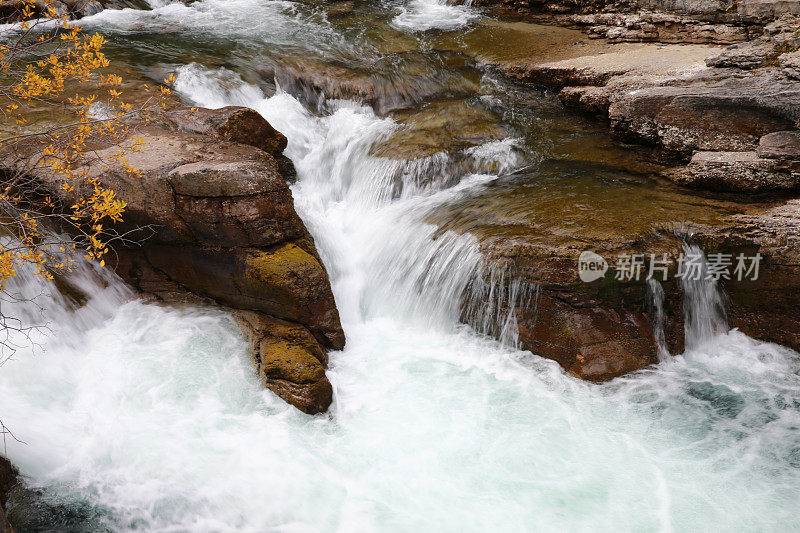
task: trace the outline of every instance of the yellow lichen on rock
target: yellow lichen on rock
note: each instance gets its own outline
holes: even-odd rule
[[[325,378],[325,371],[319,360],[301,345],[284,340],[267,337],[260,342],[259,353],[261,360],[261,376],[263,380],[274,379],[281,379],[300,384],[315,382]]]

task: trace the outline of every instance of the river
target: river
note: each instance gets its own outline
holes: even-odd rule
[[[505,331],[500,342],[459,321],[459,296],[482,268],[479,236],[487,230],[486,195],[517,205],[514,217],[568,227],[577,223],[562,202],[579,204],[592,195],[616,225],[614,205],[635,212],[629,197],[650,197],[654,206],[683,206],[682,219],[711,216],[676,189],[655,189],[637,161],[622,156],[591,120],[567,114],[550,94],[522,90],[469,64],[441,43],[492,22],[471,8],[423,1],[359,4],[355,14],[328,20],[321,4],[263,0],[205,0],[190,5],[166,4],[149,11],[105,11],[83,22],[113,39],[114,54],[152,77],[177,71],[176,92],[194,105],[213,107],[235,104],[254,108],[286,135],[299,178],[293,188],[297,209],[311,231],[330,276],[348,342],[345,350],[330,355],[335,401],[329,413],[311,418],[261,388],[236,325],[222,309],[166,306],[140,301],[116,279],[76,275],[92,299],[76,311],[50,286],[28,277],[16,288],[39,297],[51,329],[33,334],[44,350],[23,347],[0,371],[0,415],[19,440],[6,438],[6,453],[50,507],[38,527],[58,531],[781,531],[800,527],[800,354],[753,340],[737,331],[704,335],[685,353],[666,356],[659,365],[600,386],[577,380],[550,361],[516,349],[513,330]],[[387,112],[398,104],[422,113],[431,102],[490,111],[497,129],[482,143],[466,148],[434,127],[435,143],[453,142],[453,150],[429,153],[415,136],[416,160],[381,157],[380,147],[403,131],[403,116]],[[314,61],[418,82],[387,91],[371,106],[348,99],[323,99],[291,75]],[[443,229],[432,222],[467,201],[479,214]],[[41,312],[29,305],[5,305],[35,324]],[[519,198],[532,179],[541,193]],[[660,214],[637,214],[643,227]],[[463,87],[462,93],[442,95],[442,87]],[[624,160],[619,165],[599,166],[600,159]]]

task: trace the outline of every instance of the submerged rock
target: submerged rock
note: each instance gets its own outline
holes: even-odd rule
[[[462,150],[505,138],[506,133],[500,124],[499,118],[490,112],[460,100],[433,101],[420,109],[398,112],[391,115],[400,126],[391,137],[375,145],[372,149],[372,154],[393,159],[411,160],[431,156],[439,152],[454,153]]]
[[[469,96],[475,93],[479,86],[479,74],[470,68],[471,60],[463,54],[452,52],[436,52],[404,51],[358,61],[327,60],[312,58],[283,58],[280,63],[272,67],[274,77],[282,88],[296,97],[312,105],[319,105],[329,99],[350,99],[372,107],[376,113],[383,116],[395,111],[405,110],[434,99]]]

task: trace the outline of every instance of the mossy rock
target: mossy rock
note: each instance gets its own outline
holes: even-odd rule
[[[260,343],[259,354],[261,361],[260,369],[262,377],[265,381],[271,379],[280,379],[299,384],[312,383],[325,378],[324,367],[316,357],[299,345],[283,340],[267,338]]]
[[[315,288],[319,281],[327,281],[327,276],[322,266],[315,257],[295,244],[290,243],[282,246],[271,252],[264,252],[251,256],[247,259],[246,272],[246,280],[261,292],[267,292],[272,299],[284,305],[295,307],[304,305],[318,296]]]

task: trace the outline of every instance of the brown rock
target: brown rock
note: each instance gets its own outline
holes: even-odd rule
[[[688,154],[695,150],[712,151],[754,151],[760,137],[768,133],[789,129],[800,117],[800,108],[795,104],[800,98],[800,87],[774,72],[762,71],[751,75],[727,78],[716,82],[702,79],[682,86],[666,86],[645,88],[616,96],[608,111],[613,132],[620,138],[659,145],[673,152]]]
[[[312,335],[303,327],[253,312],[237,312],[235,316],[252,347],[255,360],[259,375],[266,386],[280,397],[308,414],[314,414],[326,411],[332,400],[332,387],[325,374],[327,359]]]
[[[269,351],[272,368],[268,378],[280,380],[282,392],[290,389],[295,378],[299,388],[282,396],[305,411],[328,408],[323,406],[327,380],[324,376],[324,348],[341,349],[346,343],[327,274],[318,256],[310,234],[295,211],[292,196],[279,162],[269,151],[283,150],[286,138],[276,132],[254,111],[226,107],[216,117],[212,110],[170,111],[161,117],[175,132],[154,126],[134,125],[132,134],[144,140],[144,149],[127,154],[127,162],[139,171],[138,175],[107,167],[106,159],[116,153],[117,147],[96,147],[97,159],[86,163],[86,172],[114,190],[127,204],[124,221],[113,228],[128,238],[115,246],[117,273],[140,290],[164,299],[187,300],[187,293],[236,309],[250,310],[282,319],[294,334],[277,333],[274,326],[271,335],[292,343],[292,350],[284,343]],[[36,174],[40,184],[65,205],[75,202],[61,187],[64,178],[43,171]],[[266,343],[252,345],[259,355]],[[308,358],[315,360],[317,367],[308,367]],[[277,357],[279,353],[292,355],[289,359]],[[248,142],[232,142],[219,137]],[[308,381],[313,373],[314,383]]]
[[[761,137],[757,151],[759,157],[763,158],[774,159],[793,160],[800,161],[800,131],[783,131],[771,133]]]
[[[800,80],[800,51],[796,51],[794,52],[782,54],[779,58],[779,63],[784,72],[790,77],[794,79]]]
[[[4,457],[0,456],[0,509],[4,508],[6,504],[9,492],[18,482],[18,478],[19,474],[16,468],[12,465],[10,461]]]
[[[17,485],[18,481],[18,472],[6,458],[0,456],[0,533],[13,533],[13,530],[7,520],[4,510],[8,497],[9,493],[13,487]]]
[[[664,174],[680,184],[704,189],[731,192],[756,192],[782,190],[794,190],[800,188],[800,164],[794,168],[782,164],[774,159],[761,159],[756,152],[697,152],[693,156],[689,165],[669,170]]]
[[[202,108],[187,108],[180,106],[163,113],[161,120],[166,128],[192,133],[199,133],[205,135],[212,135],[227,141],[249,145],[265,151],[273,156],[283,177],[288,181],[293,181],[296,176],[294,167],[290,160],[283,154],[288,142],[285,136],[276,130],[257,112],[249,108],[238,106],[229,106],[214,110]]]
[[[780,344],[800,351],[800,307],[797,303],[800,296],[800,200],[794,199],[766,210],[759,214],[745,214],[733,216],[726,226],[699,232],[695,237],[708,252],[718,252],[736,255],[742,253],[749,257],[761,254],[758,278],[754,281],[751,276],[741,281],[734,279],[724,281],[723,285],[729,302],[728,317],[730,325],[755,338]]]
[[[578,256],[587,247],[586,243],[572,242],[557,245],[555,238],[541,243],[520,239],[491,239],[484,242],[483,249],[487,261],[512,274],[503,277],[529,287],[536,287],[530,295],[517,300],[493,303],[502,309],[499,317],[513,310],[518,326],[518,335],[521,348],[557,362],[572,375],[592,381],[605,381],[647,367],[657,361],[657,352],[644,282],[616,282],[613,270],[592,284],[581,281],[578,276]],[[614,253],[641,253],[630,240],[617,238]],[[678,351],[682,346],[682,336],[672,328],[668,340],[671,350]],[[665,236],[658,250],[678,250],[680,245],[676,239]],[[494,292],[502,295],[504,290],[498,288]],[[470,323],[470,317],[464,316],[465,321]],[[608,245],[614,241],[610,235]],[[612,258],[603,250],[608,260]]]
[[[348,15],[354,12],[355,4],[355,0],[341,0],[329,3],[326,7],[326,14],[329,19]]]
[[[218,109],[213,109],[198,108],[173,110],[166,113],[166,118],[172,122],[181,131],[210,135],[214,135],[231,142],[250,145],[261,149],[274,156],[281,154],[285,150],[288,141],[284,135],[276,130],[257,112],[249,108],[238,106],[229,106]]]

